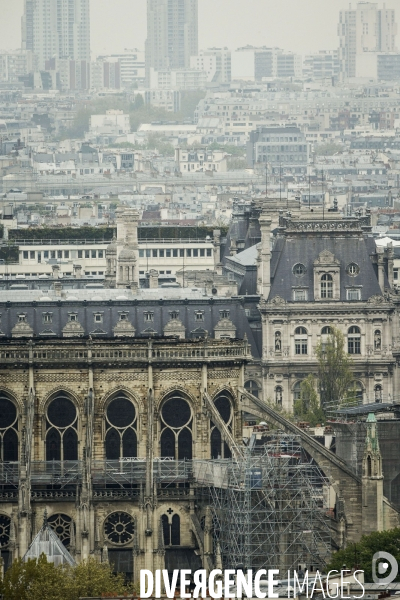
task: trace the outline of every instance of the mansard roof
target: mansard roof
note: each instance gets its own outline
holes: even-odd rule
[[[23,325],[27,332],[26,338],[46,338],[97,337],[107,338],[163,336],[165,328],[173,319],[179,319],[185,330],[185,339],[197,337],[199,327],[208,332],[208,336],[213,339],[216,326],[229,312],[229,317],[236,327],[236,338],[243,339],[245,334],[251,346],[253,358],[259,358],[260,341],[257,337],[258,332],[251,327],[245,313],[244,304],[239,297],[206,297],[201,290],[184,288],[154,288],[133,293],[130,289],[71,290],[71,294],[56,295],[54,290],[49,290],[44,297],[41,290],[21,290],[16,297],[16,293],[0,290],[0,340],[3,344],[9,339],[14,339],[13,330],[16,324]]]
[[[325,235],[320,232],[303,232],[302,235],[293,235],[286,233],[276,239],[271,255],[271,285],[270,300],[278,296],[290,303],[293,299],[293,289],[300,288],[308,288],[308,301],[314,301],[314,267],[320,256],[327,251],[332,254],[340,272],[340,301],[346,301],[346,290],[350,287],[358,287],[361,291],[361,301],[367,301],[371,296],[382,295],[375,269],[370,257],[376,250],[374,240],[360,232],[351,235],[347,234]],[[305,265],[305,273],[299,276],[294,273],[293,268],[298,263]],[[351,263],[355,263],[360,271],[354,276],[349,273],[347,268]],[[386,275],[385,276],[385,286],[389,288]]]

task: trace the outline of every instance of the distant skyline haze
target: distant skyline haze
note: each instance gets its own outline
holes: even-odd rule
[[[262,45],[278,47],[304,55],[312,51],[337,49],[338,45],[337,27],[340,10],[349,8],[348,0],[199,0],[199,48],[203,49],[214,46],[226,46],[232,49],[246,45]],[[91,44],[92,56],[122,52],[126,48],[138,48],[143,50],[146,37],[146,0],[91,0]],[[13,50],[21,47],[21,17],[23,13],[24,0],[0,0],[0,49]],[[396,19],[399,23],[400,8],[399,3],[393,0],[385,3],[387,8],[397,9]],[[378,6],[383,6],[383,2],[377,2]]]

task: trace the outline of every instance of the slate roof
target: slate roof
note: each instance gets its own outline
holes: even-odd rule
[[[196,336],[196,331],[200,328],[207,331],[210,338],[214,338],[214,329],[221,318],[220,311],[229,310],[229,317],[236,327],[236,337],[242,339],[246,335],[251,346],[253,358],[260,359],[259,344],[246,316],[243,303],[239,297],[226,298],[204,296],[201,290],[159,288],[155,289],[141,290],[134,296],[130,290],[121,289],[113,290],[72,290],[63,297],[56,296],[52,290],[44,294],[43,290],[20,290],[17,295],[12,291],[0,291],[0,341],[4,342],[8,339],[12,339],[12,330],[19,321],[19,315],[24,314],[26,322],[33,330],[33,337],[44,339],[55,339],[63,337],[63,329],[70,320],[71,313],[76,314],[77,321],[83,328],[83,337],[104,338],[114,338],[114,327],[120,322],[120,313],[127,313],[126,319],[135,327],[135,337],[148,337],[150,332],[157,336],[163,336],[164,327],[171,321],[171,311],[176,311],[185,328],[186,339],[190,339]],[[44,322],[44,313],[51,313],[51,321]],[[101,322],[95,321],[95,314],[101,314]],[[152,320],[147,320],[146,313],[152,313]],[[200,312],[203,316],[201,321],[196,314]]]
[[[340,301],[346,301],[346,287],[361,286],[361,300],[365,301],[374,295],[382,295],[375,270],[369,255],[375,252],[375,244],[373,239],[362,235],[344,236],[305,235],[278,237],[274,246],[271,259],[271,286],[270,299],[279,296],[288,302],[293,301],[293,287],[308,287],[308,301],[314,301],[314,262],[325,249],[331,252],[340,263]],[[293,272],[293,266],[300,262],[306,266],[306,273],[302,276],[296,276]],[[356,277],[347,274],[346,267],[353,262],[359,266],[359,273]]]

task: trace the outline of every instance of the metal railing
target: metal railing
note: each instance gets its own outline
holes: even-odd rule
[[[31,464],[31,481],[33,485],[54,485],[62,487],[66,485],[79,483],[82,479],[82,461],[33,461]]]

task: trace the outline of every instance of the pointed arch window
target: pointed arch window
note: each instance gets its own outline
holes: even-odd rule
[[[192,433],[193,421],[192,412],[189,404],[185,399],[178,395],[173,395],[163,403],[160,416],[161,424],[161,457],[168,457],[181,460],[192,458]]]
[[[0,394],[0,460],[3,462],[11,462],[18,461],[19,454],[18,449],[18,416],[16,406],[7,396]]]
[[[78,417],[77,411],[73,402],[65,395],[59,393],[50,403],[47,410],[46,423],[46,460],[51,461],[55,460],[60,461],[66,460],[71,461],[78,459],[78,437],[77,433]]]
[[[170,507],[167,511],[167,514],[162,515],[161,519],[163,532],[164,544],[166,546],[180,546],[180,516],[174,512]]]
[[[230,448],[222,439],[221,433],[212,421],[210,421],[211,433],[211,459],[222,458],[228,458],[232,457]],[[221,394],[216,398],[214,403],[221,417],[226,424],[229,430],[232,431],[232,424],[233,414],[231,398],[226,394]]]
[[[123,393],[113,398],[107,407],[105,416],[106,426],[106,434],[105,449],[106,459],[111,460],[117,460],[123,457],[137,457],[137,414],[134,404]]]

